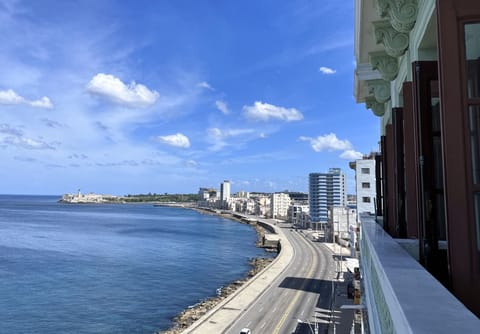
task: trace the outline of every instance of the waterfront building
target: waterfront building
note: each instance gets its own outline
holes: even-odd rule
[[[272,218],[286,219],[287,217],[287,212],[289,207],[291,203],[291,199],[289,195],[286,193],[274,193],[272,194],[271,195],[271,200],[270,204],[271,212],[270,214]]]
[[[293,203],[288,207],[287,214],[287,218],[288,222],[296,226],[304,228],[307,227],[305,223],[305,218],[306,218],[304,214],[308,215],[309,211],[309,207],[308,204],[299,204]]]
[[[199,196],[198,202],[198,206],[203,207],[215,207],[219,199],[219,195],[217,190],[212,188],[209,188],[201,187],[198,192]]]
[[[357,213],[375,213],[376,187],[375,162],[375,153],[373,153],[368,156],[366,156],[362,159],[359,159],[354,162],[350,163],[350,167],[355,171],[355,183],[357,203]]]
[[[230,182],[227,180],[226,180],[222,182],[220,186],[220,207],[226,209],[228,209],[229,205],[230,195]]]
[[[355,56],[354,91],[356,102],[365,104],[380,119],[380,153],[376,157],[377,219],[370,215],[360,215],[362,271],[365,285],[364,301],[367,307],[371,333],[396,332],[474,333],[480,326],[480,163],[480,0],[355,0]],[[402,250],[399,245],[403,246],[412,257]]]
[[[340,168],[330,168],[327,173],[309,173],[309,202],[310,222],[316,226],[324,229],[328,221],[328,209],[334,206],[343,206],[346,204],[345,189],[345,175]]]

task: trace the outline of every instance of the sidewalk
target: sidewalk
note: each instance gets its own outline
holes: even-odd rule
[[[345,333],[361,334],[361,328],[360,323],[361,315],[360,311],[346,308],[351,307],[354,303],[353,294],[354,282],[354,275],[352,265],[347,264],[347,259],[338,258],[339,263],[341,263],[337,268],[337,278],[335,282],[334,299],[332,302],[333,315],[332,313],[333,320],[328,329],[328,334]],[[333,243],[323,243],[331,250],[333,254],[346,257],[350,257],[350,249]]]

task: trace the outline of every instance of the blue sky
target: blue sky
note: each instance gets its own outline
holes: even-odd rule
[[[325,172],[331,167],[341,167],[347,174],[349,194],[354,192],[353,173],[348,167],[348,162],[377,148],[380,121],[361,104],[356,105],[353,95],[354,52],[353,1],[249,1],[124,0],[36,1],[0,0],[0,116],[0,193],[19,194],[59,194],[76,191],[118,194],[155,192],[160,193],[194,193],[201,187],[217,187],[225,179],[232,181],[232,191],[307,191],[309,172]]]

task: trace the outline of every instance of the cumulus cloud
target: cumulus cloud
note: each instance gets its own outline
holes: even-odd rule
[[[294,108],[286,108],[273,105],[257,101],[251,106],[244,106],[243,110],[247,118],[252,120],[267,121],[271,119],[286,121],[288,122],[302,120],[303,116],[301,112]]]
[[[353,150],[345,150],[340,156],[340,158],[350,160],[357,160],[362,158],[363,156],[364,155],[360,152]]]
[[[320,72],[327,75],[335,74],[336,72],[336,70],[332,69],[331,68],[322,66],[322,67],[319,68],[319,72]]]
[[[184,135],[180,133],[178,133],[173,135],[159,136],[155,138],[160,142],[171,146],[183,148],[189,148],[190,146],[190,142],[188,138]]]
[[[222,112],[222,113],[226,115],[230,113],[230,112],[227,105],[224,101],[218,100],[215,103],[218,110]]]
[[[334,132],[323,136],[319,136],[315,138],[303,136],[300,137],[299,140],[309,142],[313,150],[317,152],[330,151],[343,151],[339,157],[343,159],[354,160],[361,159],[363,155],[359,152],[354,150],[353,145],[347,140],[342,140],[338,139]]]
[[[198,87],[207,89],[212,91],[216,90],[207,82],[204,81],[199,83],[198,82],[197,87]]]
[[[99,95],[107,98],[113,102],[122,105],[134,108],[144,107],[148,107],[154,104],[159,99],[159,93],[153,90],[148,89],[146,86],[132,82],[127,85],[115,76],[109,74],[97,73],[86,86],[88,93]]]
[[[317,152],[327,151],[346,150],[351,150],[353,147],[351,143],[347,140],[342,140],[338,139],[334,132],[326,135],[315,138],[302,136],[299,139],[302,141],[306,141],[310,142],[313,150]]]
[[[7,89],[9,90],[0,91],[0,104],[9,105],[18,105],[20,104],[27,105],[38,108],[42,108],[49,109],[53,108],[53,104],[49,98],[45,96],[37,100],[30,100],[23,97],[19,95],[12,89]]]

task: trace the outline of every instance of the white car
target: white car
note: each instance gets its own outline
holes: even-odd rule
[[[240,334],[252,334],[250,329],[246,328],[243,328],[240,332]]]

